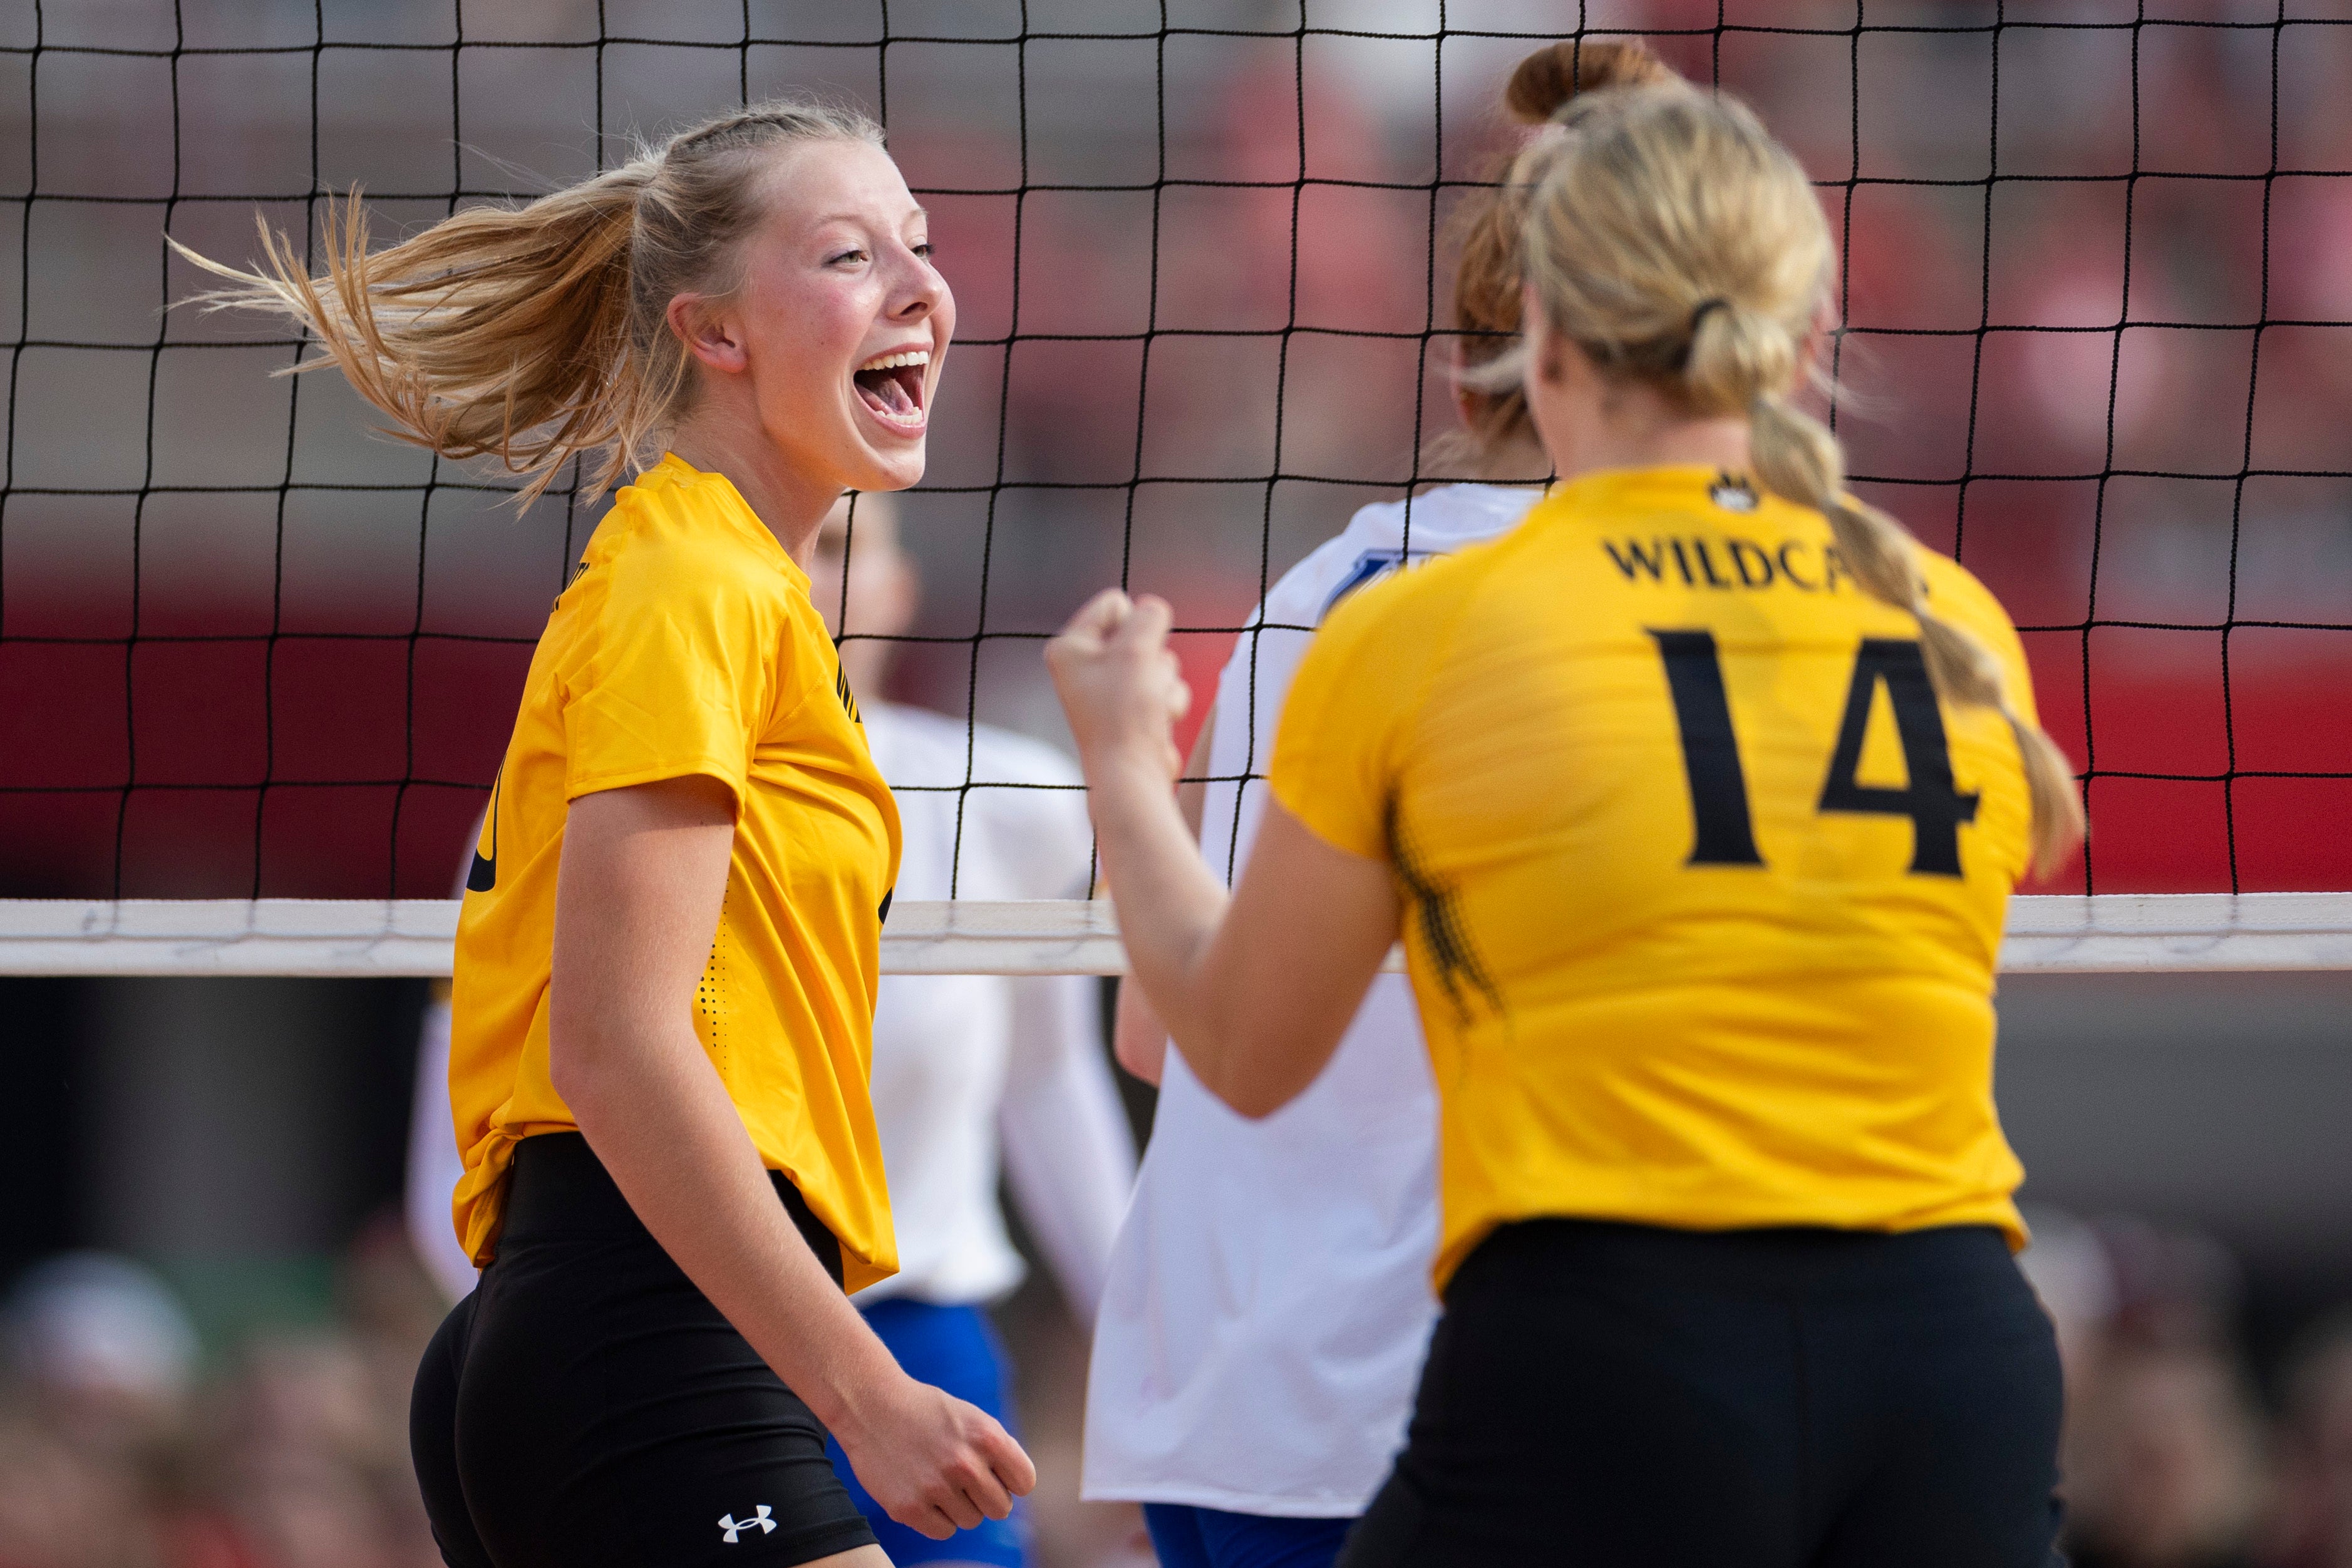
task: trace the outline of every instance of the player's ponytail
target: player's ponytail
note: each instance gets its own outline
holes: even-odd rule
[[[1830,523],[1841,557],[1863,589],[1874,597],[1908,611],[1918,621],[1923,661],[1938,697],[1959,705],[1992,708],[2008,721],[2018,743],[2032,803],[2033,859],[2038,871],[2053,870],[2083,838],[2085,825],[2070,763],[2046,732],[2019,713],[2008,696],[2004,669],[1990,649],[1969,631],[1942,618],[1929,606],[1911,538],[1895,519],[1844,492],[1843,451],[1832,431],[1778,394],[1764,394],[1751,403],[1751,455],[1758,479],[1769,490],[1822,512]]]
[[[1523,390],[1515,376],[1489,385],[1472,374],[1512,351],[1519,328],[1523,278],[1521,228],[1527,188],[1507,181],[1508,159],[1491,172],[1496,184],[1471,193],[1453,219],[1458,253],[1454,281],[1455,367],[1465,389],[1465,428],[1442,437],[1431,447],[1431,460],[1444,467],[1471,466],[1517,442],[1532,441],[1533,431]],[[1680,80],[1676,74],[1640,39],[1587,40],[1570,38],[1540,47],[1519,61],[1504,90],[1503,105],[1512,118],[1524,126],[1543,127],[1574,97],[1614,87]]]
[[[2034,865],[2048,871],[2081,841],[2084,823],[2072,773],[2063,752],[2010,700],[2002,664],[1979,638],[1930,607],[1912,539],[1895,520],[1845,492],[1843,454],[1833,432],[1788,401],[1805,367],[1804,350],[1826,298],[1835,257],[1827,225],[1805,171],[1742,104],[1676,83],[1572,99],[1554,118],[1565,133],[1523,154],[1517,175],[1531,185],[1524,225],[1527,266],[1553,328],[1581,349],[1604,375],[1642,380],[1664,391],[1696,416],[1747,415],[1757,479],[1768,489],[1826,517],[1843,563],[1864,592],[1916,617],[1927,676],[1942,700],[1999,710],[2015,733],[2032,800]]]
[[[753,107],[699,124],[611,171],[521,206],[468,208],[381,251],[370,251],[368,224],[356,190],[345,204],[328,203],[323,228],[324,274],[310,276],[292,240],[261,224],[261,265],[247,273],[173,246],[195,265],[232,280],[233,287],[198,297],[208,307],[253,306],[291,318],[326,351],[291,369],[339,366],[358,393],[391,420],[391,434],[454,459],[490,455],[529,480],[520,498],[527,507],[575,454],[599,455],[587,480],[592,497],[633,469],[691,404],[690,361],[666,320],[669,301],[681,291],[724,295],[738,286],[737,243],[761,218],[760,183],[768,153],[785,142],[824,138],[880,142],[880,131],[862,116],[826,105],[789,101]]]

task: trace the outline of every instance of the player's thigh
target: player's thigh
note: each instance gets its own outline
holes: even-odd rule
[[[1895,1316],[1881,1333],[1855,1321],[1826,1325],[1825,1336],[1845,1348],[1849,1380],[1873,1379],[1876,1388],[1823,1414],[1849,1429],[1824,1436],[1850,1447],[1849,1483],[1816,1560],[1821,1568],[1856,1568],[1899,1560],[1909,1568],[2049,1568],[2059,1562],[2055,1543],[2061,1521],[2056,1456],[2063,1405],[2063,1381],[2053,1327],[2003,1250],[1973,1280],[1941,1279],[1932,1297]]]
[[[1788,1310],[1769,1300],[1659,1279],[1626,1264],[1626,1247],[1590,1227],[1542,1222],[1504,1227],[1466,1261],[1448,1289],[1447,1309],[1433,1340],[1403,1455],[1340,1557],[1345,1568],[1384,1568],[1469,1562],[1576,1563],[1596,1568],[1713,1568],[1727,1562],[1764,1568],[1792,1561],[1798,1528],[1798,1385]]]
[[[412,1462],[433,1534],[446,1562],[457,1568],[495,1568],[475,1529],[465,1499],[457,1452],[457,1414],[461,1373],[476,1299],[470,1294],[454,1308],[428,1342],[413,1385],[409,1416]]]
[[[457,1460],[471,1519],[499,1568],[688,1568],[704,1562],[787,1568],[872,1546],[875,1537],[832,1471],[821,1424],[659,1250],[614,1242],[513,1247],[486,1272],[460,1384],[456,1422]]]

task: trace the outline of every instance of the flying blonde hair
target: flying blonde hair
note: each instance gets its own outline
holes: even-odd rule
[[[324,214],[325,272],[310,276],[294,242],[258,219],[262,256],[257,271],[237,270],[171,243],[187,259],[235,286],[196,297],[207,308],[254,307],[290,319],[318,340],[324,352],[280,374],[338,366],[356,391],[391,421],[389,434],[453,459],[491,456],[528,481],[518,500],[528,508],[574,455],[602,455],[588,473],[587,500],[638,467],[691,403],[690,361],[665,318],[677,293],[728,294],[740,284],[737,246],[763,216],[761,185],[778,147],[818,139],[883,142],[880,129],[860,113],[815,101],[783,100],[714,118],[648,148],[618,167],[519,207],[478,207],[457,213],[410,238],[374,252],[358,191]]]
[[[2033,864],[2047,872],[2081,842],[2085,824],[2072,770],[2060,749],[2011,703],[2000,661],[1974,634],[1939,616],[1928,604],[1914,541],[1895,519],[1845,492],[1843,451],[1832,431],[1790,402],[1835,271],[1836,250],[1812,184],[1799,163],[1738,101],[1672,81],[1574,96],[1553,117],[1563,133],[1537,142],[1519,159],[1511,182],[1524,190],[1523,264],[1552,328],[1581,349],[1604,375],[1654,384],[1695,416],[1748,416],[1756,476],[1767,489],[1826,517],[1843,561],[1865,593],[1916,617],[1927,673],[1939,699],[2000,711],[2015,733],[2032,797]],[[1517,355],[1493,362],[1471,384],[1486,385],[1518,372]]]

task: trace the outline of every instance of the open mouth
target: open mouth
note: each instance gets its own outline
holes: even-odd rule
[[[902,426],[922,422],[924,388],[930,354],[928,351],[915,350],[877,356],[856,368],[852,379],[861,401],[880,418]]]

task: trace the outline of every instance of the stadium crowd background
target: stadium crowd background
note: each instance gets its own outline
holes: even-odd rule
[[[505,738],[531,640],[595,513],[555,499],[517,521],[484,480],[376,438],[338,380],[269,381],[291,347],[249,345],[250,323],[160,309],[195,286],[158,230],[218,257],[246,255],[254,211],[300,233],[309,190],[367,186],[386,226],[441,216],[452,192],[524,191],[588,171],[596,141],[786,87],[879,100],[877,36],[877,5],[530,0],[171,5],[161,0],[48,0],[0,14],[0,343],[11,355],[0,531],[0,897],[442,895]],[[1824,180],[1919,180],[1825,191],[1850,237],[1843,374],[1864,401],[1841,421],[1875,497],[1981,574],[2025,626],[2147,623],[2029,633],[2044,719],[2079,761],[2088,705],[2102,773],[2352,772],[2352,632],[2236,629],[2223,619],[2342,622],[2351,591],[2352,177],[2263,174],[2352,168],[2352,24],[2341,9],[2186,0],[2168,7],[2073,0],[1994,34],[1992,5],[1872,5],[1860,37],[1852,4],[1626,3],[1583,9],[1746,94]],[[891,145],[925,200],[963,314],[925,484],[902,510],[928,593],[892,696],[1055,737],[1037,639],[1122,566],[1198,628],[1232,627],[1273,576],[1366,501],[1396,494],[1445,421],[1442,192],[1499,145],[1490,98],[1522,39],[1402,39],[1292,37],[1295,5],[1171,4],[1167,23],[1277,35],[1155,37],[1157,4],[1031,3],[1028,27],[1144,36],[1015,44],[1016,5],[892,3],[889,48]],[[421,985],[396,982],[0,982],[0,1288],[12,1291],[0,1435],[0,1568],[429,1563],[399,1415],[416,1348],[440,1311],[393,1226]],[[2103,1219],[2051,1219],[2039,1263],[2078,1374],[2068,1458],[2086,1562],[2352,1564],[2352,1331],[2330,1309],[2352,1297],[2351,987],[2336,976],[2014,982],[2005,991],[2002,1100],[2038,1200]],[[2243,888],[2352,889],[2351,779],[2095,780],[2097,890],[2215,890]],[[1003,1308],[1041,1466],[1041,1563],[1111,1561],[1123,1524],[1071,1500],[1080,1343],[1050,1289],[1034,1280]],[[1577,6],[1502,0],[1447,9],[1454,27],[1562,27]],[[1354,0],[1315,25],[1426,31],[1435,4]],[[1202,695],[1233,638],[1212,628],[1179,639]]]

